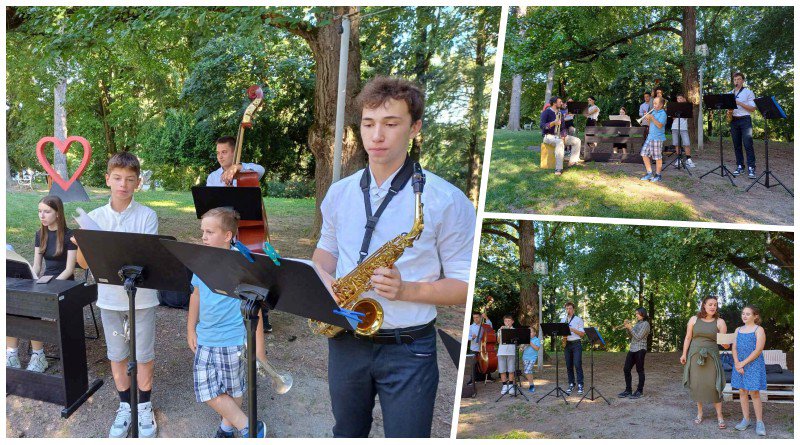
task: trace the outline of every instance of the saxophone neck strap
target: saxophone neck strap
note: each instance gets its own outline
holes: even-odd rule
[[[358,264],[361,264],[367,255],[372,236],[379,219],[385,209],[396,194],[405,187],[411,177],[414,170],[411,158],[407,155],[404,163],[400,170],[395,176],[392,181],[388,193],[374,214],[373,215],[369,192],[370,188],[371,177],[369,167],[365,168],[361,178],[360,185],[363,193],[366,218],[365,233],[359,253],[359,257]]]

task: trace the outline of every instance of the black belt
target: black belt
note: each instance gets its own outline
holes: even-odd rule
[[[580,338],[579,340],[568,340],[567,343],[581,342]]]
[[[366,341],[378,344],[408,344],[412,343],[417,339],[436,334],[434,326],[436,319],[432,319],[428,324],[395,329],[380,329],[374,336],[362,336],[354,333],[356,338]]]
[[[752,116],[748,115],[744,115],[746,116],[732,116],[733,121],[734,120],[737,120],[746,118],[750,118]]]

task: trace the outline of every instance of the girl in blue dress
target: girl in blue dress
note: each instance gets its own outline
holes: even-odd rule
[[[756,307],[749,305],[743,308],[741,317],[745,325],[736,329],[736,335],[733,346],[734,369],[731,376],[731,386],[735,389],[739,389],[743,420],[734,427],[740,431],[744,431],[751,425],[749,408],[748,393],[752,400],[756,418],[756,433],[760,436],[766,436],[765,427],[762,416],[763,410],[759,391],[767,389],[765,362],[762,354],[765,344],[766,338],[764,330],[760,325],[760,312]]]

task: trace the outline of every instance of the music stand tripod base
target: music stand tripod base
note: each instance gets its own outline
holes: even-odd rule
[[[504,343],[502,344],[513,344],[514,346],[515,367],[514,374],[514,379],[512,387],[509,391],[513,390],[515,392],[510,397],[516,397],[520,394],[526,401],[530,401],[528,398],[523,392],[519,384],[519,379],[516,374],[519,369],[519,355],[517,349],[520,343],[526,344],[530,343],[530,331],[526,328],[518,328],[516,329],[503,329],[504,333],[502,339]],[[497,403],[505,396],[509,393],[504,393],[494,402]],[[505,343],[507,339],[505,336],[511,334],[511,342]]]
[[[566,398],[567,393],[560,387],[559,378],[560,371],[559,360],[559,351],[558,342],[556,339],[557,336],[568,336],[571,332],[567,323],[541,323],[542,334],[551,336],[551,342],[555,342],[556,370],[556,386],[550,391],[539,398],[536,402],[537,404],[549,396],[551,396],[562,399],[565,404],[569,404]]]
[[[586,399],[593,401],[599,398],[604,400],[609,405],[611,404],[594,385],[594,365],[593,354],[596,343],[604,344],[604,342],[600,336],[598,331],[593,327],[587,327],[585,331],[590,341],[590,363],[591,361],[590,370],[590,387],[584,394],[576,405],[576,408]],[[599,396],[595,396],[595,391]]]

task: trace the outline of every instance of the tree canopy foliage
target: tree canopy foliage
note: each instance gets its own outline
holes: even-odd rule
[[[576,302],[578,314],[585,317],[588,326],[598,326],[611,349],[624,349],[628,343],[624,331],[611,331],[626,319],[633,319],[635,308],[645,307],[652,318],[651,350],[670,351],[680,349],[688,319],[697,313],[702,296],[719,295],[721,312],[731,331],[741,324],[740,309],[746,304],[754,304],[761,309],[770,348],[793,349],[793,233],[618,225],[583,224],[556,222],[534,222],[535,261],[543,261],[547,266],[547,275],[538,276],[520,266],[533,259],[522,260],[520,252],[519,235],[522,221],[484,220],[476,282],[474,309],[482,307],[491,295],[496,301],[487,314],[498,323],[504,313],[512,313],[525,324],[536,318],[539,304],[527,304],[526,292],[538,285],[542,288],[543,322],[551,322],[563,316],[563,305],[568,301]]]
[[[625,105],[629,114],[636,115],[643,93],[653,89],[658,78],[668,100],[674,100],[677,93],[691,93],[692,86],[682,74],[684,69],[691,69],[702,61],[692,53],[684,55],[682,33],[687,25],[696,27],[696,45],[707,44],[709,52],[704,64],[703,87],[705,93],[726,93],[732,89],[732,73],[739,71],[745,73],[748,85],[757,96],[775,96],[788,115],[788,119],[770,123],[770,137],[781,140],[792,140],[794,74],[793,55],[793,7],[752,7],[591,7],[528,7],[525,16],[510,14],[505,46],[496,126],[500,127],[508,121],[512,77],[517,73],[523,76],[522,121],[537,121],[544,100],[547,74],[551,66],[555,66],[555,82],[553,93],[584,102],[589,95],[596,97],[602,121]],[[763,131],[763,119],[756,113],[754,128],[757,136]],[[707,127],[711,113],[704,114]],[[714,116],[713,128],[719,125]]]
[[[268,181],[314,181],[318,157],[313,148],[313,128],[323,126],[314,111],[320,104],[331,110],[336,107],[316,89],[321,55],[338,60],[338,38],[328,49],[315,47],[313,38],[326,30],[338,30],[340,8],[306,7],[7,7],[7,142],[10,163],[15,170],[35,166],[35,142],[53,132],[53,89],[59,80],[66,77],[68,134],[85,136],[93,146],[93,161],[82,182],[99,185],[107,157],[120,150],[133,151],[169,188],[186,189],[216,167],[213,141],[221,135],[234,134],[248,101],[244,91],[252,84],[264,85],[265,105],[245,138],[243,159],[265,165]],[[470,171],[470,130],[484,141],[488,105],[478,114],[478,127],[469,125],[470,101],[477,98],[487,104],[501,8],[497,7],[365,7],[352,17],[356,44],[351,44],[351,56],[356,53],[356,80],[348,97],[354,97],[361,83],[378,74],[404,76],[425,85],[427,103],[422,141],[417,151],[424,165],[467,191]],[[357,122],[358,113],[349,101],[346,122]],[[475,42],[488,33],[486,47],[479,49]],[[482,57],[488,62],[481,66],[475,62]],[[75,159],[69,158],[73,171]]]

